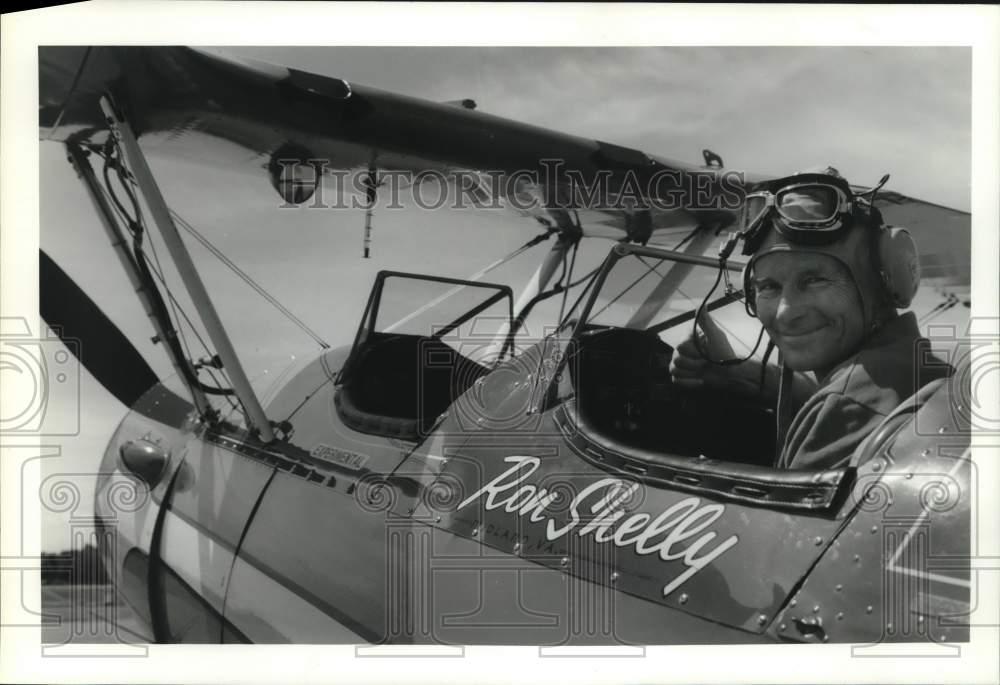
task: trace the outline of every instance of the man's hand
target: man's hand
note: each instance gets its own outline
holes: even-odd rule
[[[735,353],[725,333],[707,313],[703,313],[699,320],[700,332],[694,333],[674,350],[670,370],[675,384],[684,387],[694,387],[731,385],[737,375],[742,381],[743,373],[733,373],[738,367],[726,367],[711,363],[703,355],[715,361],[719,361],[736,358]],[[699,336],[697,345],[694,339],[694,334]]]
[[[707,361],[702,352],[714,361],[738,358],[725,333],[706,312],[699,320],[701,330],[697,347],[692,337],[677,346],[671,360],[670,370],[674,383],[682,387],[710,387],[723,389],[728,393],[759,396],[762,401],[773,401],[777,398],[780,375],[779,367],[769,364],[764,370],[760,360],[751,359],[739,364],[724,366]],[[817,383],[810,374],[796,372],[792,378],[792,406],[796,411],[817,389]]]

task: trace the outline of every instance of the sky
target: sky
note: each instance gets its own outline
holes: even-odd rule
[[[873,184],[885,173],[891,174],[893,190],[968,211],[971,138],[971,50],[962,47],[859,47],[445,48],[333,48],[239,47],[227,51],[431,100],[475,99],[481,111],[696,163],[705,147],[719,153],[729,167],[782,175],[819,164],[836,166],[853,184]]]
[[[890,189],[958,209],[969,210],[971,53],[968,48],[748,48],[340,48],[238,47],[211,50],[263,60],[430,100],[475,99],[481,111],[696,163],[706,147],[722,156],[727,166],[775,175],[821,164],[835,166],[853,183],[870,184],[891,173]],[[278,210],[276,196],[265,178],[179,159],[152,157],[150,163],[169,205],[333,345],[350,343],[376,271],[387,268],[465,278],[537,234],[537,223],[504,214],[471,211],[376,211],[373,259],[361,260],[363,214],[336,210]],[[172,373],[163,351],[149,343],[150,326],[109,246],[81,187],[56,143],[40,144],[40,243],[128,335],[162,378]],[[189,239],[188,245],[253,382],[261,393],[273,390],[275,377],[316,354],[318,348]],[[58,469],[84,473],[93,469],[125,409],[82,370],[80,404],[53,396],[53,412],[80,412],[80,435],[64,440]],[[540,247],[485,278],[520,288],[547,248]],[[68,541],[64,515],[50,512],[43,516],[43,549],[60,549]],[[609,245],[595,242],[581,252],[580,270],[598,261]]]

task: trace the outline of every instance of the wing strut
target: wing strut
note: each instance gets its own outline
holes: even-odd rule
[[[112,132],[129,164],[131,171],[173,260],[178,272],[215,347],[237,396],[244,408],[250,429],[255,429],[263,442],[271,442],[275,436],[270,424],[242,366],[204,285],[184,244],[171,218],[169,210],[129,124],[115,109],[107,96],[101,96],[100,104]]]
[[[177,334],[168,321],[157,315],[156,296],[150,292],[135,262],[129,252],[126,239],[114,217],[114,212],[102,192],[85,151],[75,143],[66,143],[68,159],[83,182],[88,195],[131,284],[152,324],[158,340],[169,346],[170,341],[176,339]],[[196,376],[188,361],[169,350],[168,355],[177,374],[187,385],[198,414],[204,418],[212,416],[213,410],[204,393],[197,383],[192,381]]]
[[[673,265],[636,311],[625,325],[626,328],[647,328],[653,318],[688,276],[693,268],[692,264],[678,263]],[[683,252],[687,254],[701,255],[709,247],[715,236],[714,230],[717,226],[702,226],[684,241]]]
[[[515,317],[511,323],[500,328],[492,340],[487,357],[496,354],[498,361],[510,344],[512,356],[515,353],[512,333],[516,333],[519,324],[523,322],[529,307],[533,305],[536,298],[543,292],[555,273],[556,268],[563,262],[571,248],[578,243],[582,235],[578,220],[574,223],[570,219],[568,213],[563,210],[549,210],[551,215],[555,218],[558,228],[554,229],[558,234],[557,240],[527,283],[514,306]]]

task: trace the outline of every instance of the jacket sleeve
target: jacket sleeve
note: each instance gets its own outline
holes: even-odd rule
[[[856,449],[864,440],[884,419],[884,415],[840,393],[830,393],[809,402],[799,411],[790,427],[781,456],[780,464],[793,469],[831,469],[846,465]]]

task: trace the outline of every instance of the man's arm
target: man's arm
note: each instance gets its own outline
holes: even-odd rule
[[[779,462],[782,467],[794,469],[832,469],[846,465],[858,447],[884,419],[884,415],[840,393],[832,393],[815,398],[799,411],[790,428]]]

